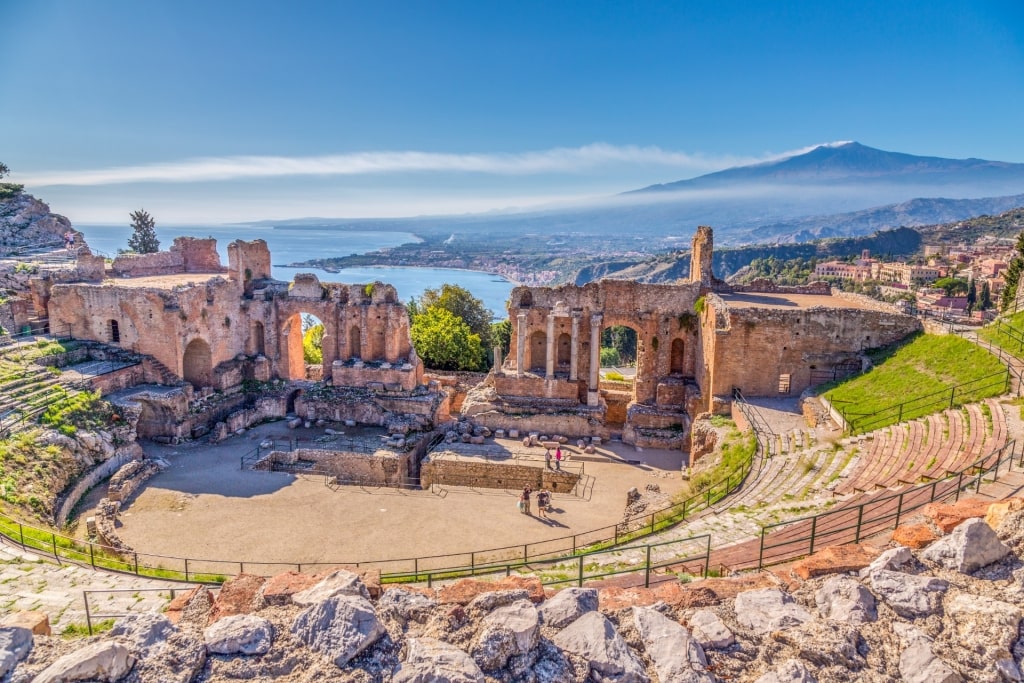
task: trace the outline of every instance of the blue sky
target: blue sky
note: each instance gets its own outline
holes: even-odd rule
[[[1024,3],[1009,1],[711,2],[190,2],[0,0],[0,158],[29,189],[76,222],[125,221],[128,212],[142,205],[166,222],[203,222],[308,216],[399,216],[493,210],[591,198],[767,158],[823,142],[847,140],[914,154],[1024,161]]]

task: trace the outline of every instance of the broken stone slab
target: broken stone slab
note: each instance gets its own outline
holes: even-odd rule
[[[563,628],[588,612],[596,611],[599,603],[598,590],[591,588],[567,588],[560,591],[542,604],[539,611],[544,625],[555,628]]]
[[[203,635],[207,651],[212,654],[231,655],[240,654],[244,655],[263,654],[269,651],[272,644],[274,630],[270,620],[254,615],[234,615],[220,620],[205,629]]]
[[[945,662],[934,655],[932,647],[932,640],[918,629],[907,624],[896,622],[893,626],[893,631],[905,642],[905,648],[899,658],[899,671],[902,680],[908,683],[960,683],[964,680]]]
[[[756,680],[755,683],[817,683],[817,680],[808,668],[802,661],[795,659],[789,659],[773,671],[763,675]]]
[[[344,426],[349,428],[354,427],[357,425],[356,421],[351,419],[347,419],[343,421]]]
[[[296,617],[291,628],[292,633],[308,646],[331,659],[339,668],[344,666],[353,658],[375,643],[385,632],[374,611],[373,605],[364,597],[349,595],[340,595],[310,606]]]
[[[740,624],[759,634],[763,634],[791,627],[814,619],[810,613],[795,602],[791,596],[777,589],[760,589],[740,593],[736,596],[734,607],[737,619]]]
[[[942,599],[949,586],[948,582],[942,579],[926,576],[916,576],[898,572],[880,570],[872,573],[869,579],[873,590],[899,615],[905,618],[912,619],[937,613],[941,608]]]
[[[581,657],[588,661],[592,677],[596,680],[611,679],[619,683],[650,683],[644,667],[609,620],[600,612],[588,612],[553,637],[552,642],[563,650]]]
[[[27,658],[33,648],[34,642],[32,631],[26,628],[17,626],[5,626],[0,628],[0,681],[22,661]]]
[[[999,502],[993,503],[990,505],[985,515],[984,520],[993,530],[997,530],[1004,519],[1014,512],[1024,509],[1024,498],[1010,498]]]
[[[903,546],[887,550],[880,555],[866,567],[860,571],[861,578],[868,578],[873,572],[881,570],[892,571],[901,571],[904,566],[913,561],[913,555],[909,548]]]
[[[705,649],[722,649],[730,647],[736,642],[735,635],[718,615],[709,610],[697,610],[688,620],[692,634]]]
[[[523,589],[502,589],[480,594],[473,598],[466,606],[470,612],[478,614],[488,613],[497,608],[512,604],[518,601],[529,599],[529,592]]]
[[[476,445],[481,445],[485,443],[485,438],[482,436],[470,436],[469,439],[469,443]]]
[[[94,680],[112,683],[124,677],[133,667],[135,660],[125,645],[113,640],[106,640],[93,643],[61,657],[54,662],[33,679],[33,683],[59,683]]]
[[[539,617],[536,607],[528,599],[521,599],[511,604],[499,607],[488,613],[481,621],[481,628],[469,653],[484,671],[505,668],[511,657],[526,655],[537,646],[539,639]]]
[[[301,418],[295,418],[288,420],[287,425],[288,429],[295,429],[303,425],[303,421]]]
[[[921,523],[915,524],[902,524],[893,531],[892,537],[892,541],[901,545],[916,549],[920,549],[926,547],[940,537],[935,533],[929,525]]]
[[[707,662],[703,649],[686,628],[652,608],[644,607],[634,607],[632,613],[635,626],[644,645],[644,650],[651,660],[660,681],[677,681],[681,683],[714,683],[715,678],[706,672]]]
[[[406,657],[396,670],[392,679],[393,683],[481,683],[485,680],[483,672],[469,654],[453,645],[434,638],[423,637],[408,639],[406,643]]]
[[[877,621],[877,612],[875,598],[866,587],[856,580],[847,576],[835,576],[826,580],[815,594],[815,600],[820,613],[824,618],[851,624],[859,624]]]
[[[520,438],[520,431],[517,429],[509,429],[507,433],[509,439],[516,439]]]
[[[818,576],[858,570],[870,564],[877,557],[877,551],[860,544],[853,544],[842,546],[830,546],[822,549],[794,564],[792,571],[805,580]]]
[[[972,518],[959,525],[948,535],[935,542],[922,552],[922,558],[929,560],[949,569],[953,569],[965,573],[969,573],[1003,559],[1012,552],[1010,548],[1003,544],[993,530],[982,519]]]
[[[218,593],[211,617],[211,621],[236,614],[244,614],[254,612],[262,607],[262,587],[266,581],[264,577],[248,574],[240,574],[225,582]]]
[[[302,606],[309,606],[340,595],[353,595],[369,599],[370,595],[367,588],[359,576],[349,571],[342,569],[333,572],[308,589],[297,592],[292,595],[292,603]]]

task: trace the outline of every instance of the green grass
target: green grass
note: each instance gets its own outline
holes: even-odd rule
[[[953,335],[942,336],[921,334],[904,343],[880,350],[870,355],[875,365],[869,372],[839,384],[824,394],[845,415],[855,431],[859,431],[857,423],[869,423],[864,417],[892,408],[872,419],[866,429],[875,429],[935,412],[949,405],[949,397],[953,387],[1005,372],[1005,367],[998,359],[969,341]],[[959,405],[1002,393],[1006,386],[997,377],[957,390],[953,396],[953,405]],[[901,413],[892,407],[916,399],[923,399],[907,406]]]
[[[1024,358],[1024,311],[1001,319],[998,323],[991,324],[978,331],[978,337],[994,345],[998,346],[1008,353],[1019,358]]]
[[[75,623],[66,625],[60,634],[62,638],[69,639],[86,637],[90,635],[89,629],[87,624]],[[111,618],[92,623],[92,634],[102,633],[110,630],[114,626],[115,620]]]

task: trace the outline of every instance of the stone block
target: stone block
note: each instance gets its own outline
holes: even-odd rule
[[[24,628],[28,630],[34,635],[47,636],[51,636],[51,629],[47,613],[39,611],[19,611],[5,616],[0,622],[0,627],[13,627]]]
[[[893,532],[892,541],[908,548],[918,549],[926,547],[938,538],[936,534],[928,524],[905,524],[899,526]]]
[[[924,506],[922,513],[924,517],[930,520],[945,534],[949,533],[967,519],[976,518],[983,518],[987,512],[991,502],[975,498],[964,498],[953,504],[939,503],[930,503]]]
[[[864,545],[829,546],[795,563],[793,567],[794,573],[804,580],[817,576],[844,572],[857,571],[869,565],[878,555],[877,551]]]
[[[1000,502],[992,503],[989,507],[985,515],[984,520],[993,530],[997,530],[1002,521],[1011,513],[1024,509],[1024,498],[1012,498]]]

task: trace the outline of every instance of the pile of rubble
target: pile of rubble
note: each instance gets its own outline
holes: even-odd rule
[[[248,680],[307,681],[607,681],[616,683],[750,681],[760,683],[866,681],[1020,681],[1024,642],[1020,635],[1024,591],[1024,500],[987,507],[985,519],[969,518],[919,552],[900,546],[882,552],[859,546],[828,549],[784,571],[682,583],[673,580],[651,588],[601,587],[545,591],[537,579],[513,577],[495,583],[467,579],[438,589],[380,586],[378,576],[341,569],[320,577],[288,573],[268,580],[243,574],[224,585],[216,597],[202,586],[177,599],[165,615],[147,614],[121,618],[107,634],[70,642],[14,626],[0,628],[0,678],[18,683],[86,680],[171,682]]]

